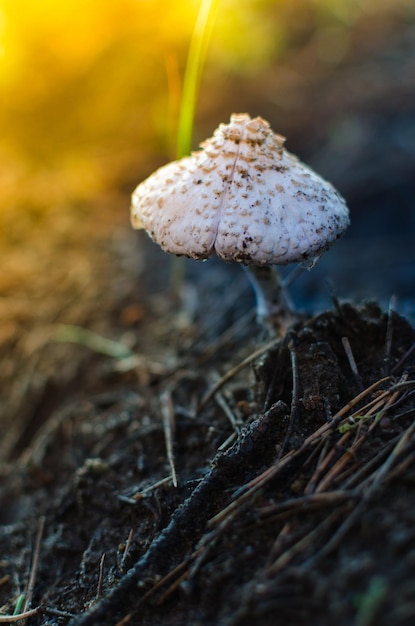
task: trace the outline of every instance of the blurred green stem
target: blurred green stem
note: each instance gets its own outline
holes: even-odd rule
[[[58,324],[54,336],[55,341],[61,342],[74,343],[84,346],[94,351],[111,357],[117,359],[130,358],[133,354],[129,348],[120,342],[111,340],[96,333],[86,328],[75,325],[65,324]]]
[[[216,8],[219,0],[201,0],[189,48],[184,77],[180,105],[177,134],[176,157],[178,159],[190,154],[192,146],[192,140],[196,103],[204,64],[213,27]],[[184,280],[184,266],[183,259],[174,258],[171,266],[170,287],[173,294],[179,294]]]
[[[218,0],[201,0],[199,11],[196,20],[190,44],[184,76],[178,124],[177,139],[176,157],[180,158],[190,153],[191,149],[195,113],[197,97],[205,59],[214,23],[214,17]]]

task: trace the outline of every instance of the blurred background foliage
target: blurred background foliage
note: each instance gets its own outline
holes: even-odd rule
[[[2,196],[1,212],[47,209],[53,206],[100,198],[102,194],[129,194],[136,183],[157,166],[174,155],[181,85],[190,39],[199,7],[199,0],[72,0],[62,3],[51,0],[0,0],[0,184]],[[415,13],[413,0],[219,0],[198,103],[194,145],[210,134],[219,122],[228,120],[230,112],[247,111],[269,118],[276,131],[293,135],[294,144],[303,124],[310,123],[308,111],[313,109],[318,92],[304,100],[303,88],[336,72],[347,63],[356,62],[356,48],[363,56],[396,34],[402,24],[411,21]],[[346,144],[360,129],[350,125],[342,129]],[[347,86],[338,106],[348,106]],[[353,88],[363,90],[369,87],[363,79]]]

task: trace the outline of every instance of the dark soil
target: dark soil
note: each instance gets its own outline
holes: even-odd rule
[[[147,357],[100,361],[99,386],[54,407],[31,441],[31,445],[4,476],[1,494],[1,604],[11,613],[18,594],[33,575],[32,604],[41,608],[30,624],[222,624],[227,625],[262,624],[410,624],[415,616],[414,587],[414,496],[415,332],[398,314],[385,315],[374,303],[357,308],[335,302],[333,310],[297,324],[284,339],[264,345],[253,322],[202,349],[186,327],[175,341],[166,327],[161,341],[175,357],[157,365]],[[251,362],[232,371],[232,367],[252,355]],[[171,464],[177,473],[177,486],[173,485]],[[169,464],[169,436],[172,450]]]

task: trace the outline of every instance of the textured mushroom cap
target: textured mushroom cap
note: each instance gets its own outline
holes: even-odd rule
[[[233,114],[229,125],[221,124],[212,137],[201,144],[201,150],[189,156],[160,168],[137,187],[132,196],[131,220],[134,228],[144,227],[153,240],[167,252],[198,259],[205,259],[216,253],[223,260],[262,265],[301,262],[317,257],[337,239],[349,225],[349,214],[344,200],[333,187],[283,148],[285,138],[273,133],[268,122],[259,117],[252,119],[246,114]]]

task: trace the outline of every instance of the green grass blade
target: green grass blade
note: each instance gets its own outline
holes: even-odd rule
[[[183,82],[183,86],[178,124],[176,158],[180,158],[190,153],[191,149],[194,120],[197,97],[204,64],[211,35],[213,29],[214,21],[218,0],[201,0],[201,2],[190,45]]]
[[[109,339],[80,326],[66,324],[62,324],[57,327],[53,340],[60,342],[74,343],[85,346],[91,350],[111,357],[117,359],[130,358],[133,354],[130,349],[121,343]]]

